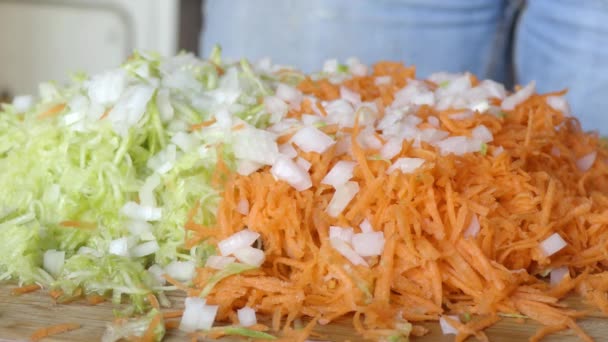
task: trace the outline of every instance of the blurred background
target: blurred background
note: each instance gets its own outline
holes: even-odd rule
[[[97,72],[120,65],[134,49],[157,51],[164,55],[171,55],[183,49],[197,53],[201,21],[201,0],[0,0],[0,85],[0,100],[20,94],[35,93],[39,82],[46,80],[66,81],[71,71]]]

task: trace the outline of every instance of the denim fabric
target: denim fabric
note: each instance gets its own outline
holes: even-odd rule
[[[317,71],[327,58],[337,58],[342,61],[354,55],[368,64],[381,60],[396,60],[416,65],[418,76],[424,77],[435,71],[463,72],[469,71],[483,78],[491,78],[511,85],[511,81],[523,84],[535,79],[539,90],[543,92],[570,88],[568,95],[574,114],[580,118],[584,128],[608,133],[608,97],[603,94],[608,85],[608,0],[530,0],[524,8],[523,0],[238,0],[206,0],[204,8],[205,22],[201,37],[201,54],[207,56],[215,42],[221,44],[225,57],[245,57],[254,60],[269,56],[276,63],[293,65],[305,71]]]

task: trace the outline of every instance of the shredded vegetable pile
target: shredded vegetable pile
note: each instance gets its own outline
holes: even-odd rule
[[[561,93],[537,94],[533,83],[508,93],[501,84],[466,74],[437,73],[424,80],[415,79],[415,68],[384,61],[369,67],[352,58],[343,65],[332,59],[324,64],[322,72],[309,75],[264,60],[254,65],[244,60],[233,64],[222,60],[218,48],[207,61],[185,54],[167,58],[138,52],[120,68],[90,77],[79,73],[68,86],[42,83],[39,98],[19,97],[0,114],[0,280],[19,281],[18,294],[47,287],[59,303],[85,297],[94,303],[108,299],[132,304],[106,332],[104,342],[121,339],[160,340],[168,329],[180,329],[196,338],[235,335],[265,339],[305,340],[315,328],[349,316],[357,333],[370,340],[396,341],[428,333],[418,322],[438,321],[445,334],[488,340],[483,330],[507,316],[530,319],[544,325],[530,340],[570,328],[583,340],[592,340],[575,322],[586,313],[568,308],[561,300],[573,292],[607,314],[608,175],[607,152],[597,134],[583,132]],[[170,311],[165,291],[182,290],[188,294],[183,311]],[[74,329],[70,322],[37,334]],[[269,325],[257,323],[262,316],[272,319]]]

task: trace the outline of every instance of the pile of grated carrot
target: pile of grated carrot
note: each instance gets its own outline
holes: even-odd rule
[[[301,192],[274,178],[268,166],[247,176],[232,174],[227,176],[215,226],[207,227],[197,224],[192,217],[186,227],[191,232],[189,246],[205,239],[218,242],[246,227],[260,234],[266,259],[260,268],[221,280],[206,298],[219,306],[218,320],[230,319],[234,309],[247,305],[272,318],[272,329],[294,333],[293,323],[303,317],[314,318],[300,338],[308,336],[314,324],[327,324],[344,317],[352,317],[352,325],[362,337],[374,340],[389,338],[400,322],[411,323],[411,336],[425,335],[427,329],[416,323],[443,319],[457,331],[456,342],[473,336],[482,341],[489,340],[483,330],[507,316],[525,317],[544,325],[530,340],[535,341],[550,333],[571,328],[583,341],[592,340],[575,322],[586,313],[567,308],[560,300],[574,292],[607,315],[608,265],[608,180],[607,153],[597,135],[583,132],[577,121],[548,105],[546,97],[561,93],[534,95],[501,116],[476,113],[472,117],[456,120],[450,118],[451,110],[439,111],[425,104],[419,107],[417,115],[422,118],[436,116],[442,129],[454,134],[469,135],[472,128],[483,123],[493,133],[494,141],[484,153],[441,154],[437,148],[423,142],[417,147],[406,139],[398,156],[424,158],[424,166],[411,173],[386,172],[391,163],[376,157],[379,152],[360,145],[356,137],[362,128],[357,117],[352,129],[329,125],[319,129],[336,137],[346,132],[352,136],[352,154],[337,154],[335,145],[323,153],[305,152],[296,148],[299,156],[310,162],[312,187]],[[362,101],[375,101],[380,113],[394,100],[395,93],[414,77],[414,69],[396,63],[382,62],[375,65],[371,75],[354,77],[339,84],[307,78],[297,88],[324,101],[337,99],[341,85],[361,95]],[[353,227],[356,233],[364,220],[383,233],[386,242],[380,256],[366,258],[369,267],[351,264],[330,245],[329,226]],[[321,180],[336,163],[342,160],[357,162],[352,180],[359,184],[359,192],[340,215],[333,217],[325,212],[334,192],[332,186],[321,184]],[[543,253],[540,243],[557,232],[567,246],[549,257]],[[196,296],[213,273],[209,268],[199,268],[190,293]],[[320,105],[305,99],[299,110],[291,109],[287,116],[297,118]],[[595,150],[598,156],[587,170],[581,171],[577,166],[578,158]],[[567,267],[566,275],[556,284],[549,284],[548,275],[551,270]],[[392,75],[393,83],[375,84],[374,77]],[[476,219],[479,225],[478,234],[464,234]],[[244,200],[251,204],[248,213],[242,214],[237,207]],[[439,86],[425,81],[430,88]],[[285,143],[288,136],[278,138]]]

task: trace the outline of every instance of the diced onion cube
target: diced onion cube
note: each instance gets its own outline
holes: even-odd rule
[[[582,157],[576,161],[577,168],[582,172],[585,172],[589,170],[593,165],[596,159],[597,153],[598,152],[594,151]]]
[[[179,281],[186,282],[191,280],[194,275],[195,270],[195,266],[194,262],[190,261],[182,261],[184,262],[177,261],[173,261],[165,267],[165,272],[170,276],[175,279]]]
[[[425,160],[421,158],[409,158],[405,157],[403,158],[399,158],[387,169],[386,174],[390,174],[395,171],[398,170],[405,174],[412,173],[424,164]]]
[[[54,277],[59,276],[63,267],[65,260],[65,251],[58,251],[53,249],[45,251],[43,259],[43,268],[50,274]]]
[[[467,238],[472,237],[476,237],[480,230],[480,224],[477,215],[473,214],[471,221],[464,233],[464,237]]]
[[[246,247],[251,246],[260,236],[260,234],[249,229],[244,229],[217,243],[218,247],[222,256],[227,256],[233,254],[237,250]]]
[[[134,247],[130,252],[131,256],[136,257],[141,257],[149,255],[154,253],[159,250],[159,246],[156,240],[152,240],[152,241],[145,242],[141,244]]]
[[[237,315],[239,322],[240,325],[246,327],[252,326],[256,324],[257,324],[257,320],[255,310],[252,308],[248,307],[244,307],[241,309],[237,310]]]
[[[234,256],[242,263],[254,266],[258,266],[258,267],[262,265],[265,259],[265,255],[263,251],[259,249],[249,246],[245,246],[233,252]]]
[[[270,171],[272,175],[278,179],[286,182],[299,191],[306,190],[312,186],[312,182],[309,174],[291,159],[284,157],[280,157],[275,163],[272,167]]]
[[[125,203],[121,209],[121,213],[126,216],[134,220],[153,221],[159,221],[162,217],[162,209],[155,207],[141,205],[135,202],[130,201],[130,202]]]
[[[568,267],[560,267],[553,269],[550,273],[550,283],[553,287],[554,286],[560,283],[565,277],[569,275],[569,271]]]
[[[320,183],[330,185],[336,187],[344,184],[348,181],[353,177],[353,172],[357,162],[347,161],[342,160],[337,162],[329,172],[325,176]]]
[[[352,244],[353,248],[357,254],[364,257],[369,256],[377,256],[382,254],[384,247],[385,241],[384,234],[381,230],[377,232],[363,233],[354,234],[352,238]]]
[[[546,239],[541,242],[540,246],[543,252],[547,257],[552,255],[556,253],[565,247],[567,243],[558,233],[554,233]]]
[[[295,144],[302,150],[305,152],[310,152],[323,153],[336,142],[328,135],[314,127],[308,126],[302,128],[292,137],[291,141]]]
[[[458,334],[458,330],[456,328],[449,324],[447,320],[442,316],[439,320],[440,325],[442,332],[444,335],[453,334]],[[460,322],[460,319],[456,316],[450,315],[446,317],[448,317],[453,320]]]
[[[129,256],[128,240],[127,237],[123,237],[110,241],[109,245],[109,249],[108,252],[115,255],[122,256]]]
[[[329,238],[331,239],[335,239],[333,238],[339,239],[349,244],[351,243],[354,232],[352,228],[344,228],[336,226],[330,226],[329,231]]]
[[[358,183],[351,181],[337,187],[336,188],[335,192],[326,209],[326,211],[331,217],[336,217],[342,213],[342,212],[354,197],[359,191],[359,187]]]
[[[209,256],[206,262],[205,266],[211,268],[218,270],[222,270],[223,269],[228,265],[235,262],[236,258],[232,257],[221,256],[217,256],[213,255],[215,256]]]
[[[346,242],[338,238],[334,238],[330,240],[331,246],[354,265],[368,266],[367,262],[349,246]]]

